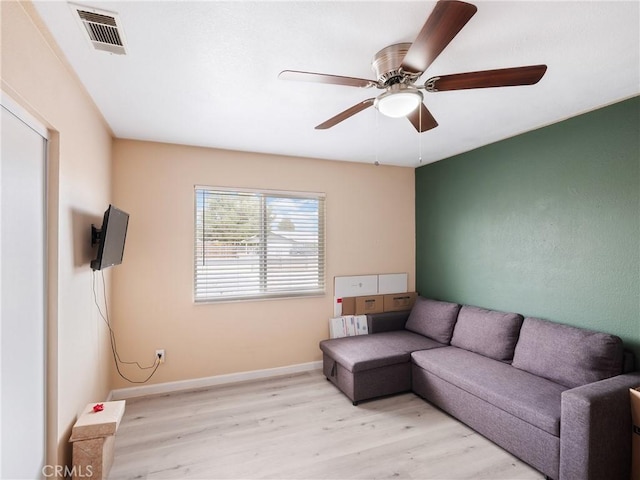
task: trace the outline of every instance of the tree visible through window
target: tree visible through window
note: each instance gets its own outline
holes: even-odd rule
[[[195,225],[195,301],[231,300],[236,299],[316,295],[324,293],[324,196],[319,194],[292,194],[280,192],[254,191],[237,191],[198,187],[195,191],[196,216]]]

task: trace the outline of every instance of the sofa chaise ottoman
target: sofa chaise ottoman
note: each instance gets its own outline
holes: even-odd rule
[[[447,412],[551,478],[569,480],[629,479],[631,451],[629,389],[640,384],[640,372],[633,372],[633,356],[624,353],[621,340],[616,336],[509,313],[419,298],[411,312],[369,316],[372,335],[326,340],[319,345],[323,353],[324,374],[354,402],[410,390]]]
[[[411,391],[411,352],[445,347],[450,340],[452,328],[460,307],[454,304],[438,303],[431,302],[426,307],[432,320],[430,332],[431,336],[424,336],[419,329],[404,328],[407,320],[407,312],[392,312],[368,316],[367,321],[370,334],[322,341],[319,346],[323,353],[323,372],[327,379],[334,383],[355,405],[360,401],[387,395]]]

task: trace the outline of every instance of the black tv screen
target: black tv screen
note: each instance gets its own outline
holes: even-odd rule
[[[96,259],[92,260],[90,265],[93,270],[101,270],[105,268],[120,264],[122,262],[125,242],[129,218],[129,214],[109,204],[109,208],[105,211],[101,228],[99,229],[92,225],[92,245],[98,245],[98,251]]]

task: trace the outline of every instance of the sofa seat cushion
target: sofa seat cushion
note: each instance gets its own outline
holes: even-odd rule
[[[406,323],[405,328],[410,331],[423,335],[443,344],[449,344],[460,308],[460,304],[457,304],[418,297],[411,311]]]
[[[560,435],[561,393],[568,388],[551,381],[517,369],[507,364],[455,347],[446,347],[438,349],[414,352],[411,357],[414,364],[450,383],[510,414],[555,436]]]
[[[496,311],[465,305],[460,310],[451,341],[451,345],[480,354],[493,359],[510,363],[513,357],[523,319],[520,314]]]
[[[410,361],[410,353],[416,350],[437,348],[445,346],[423,336],[404,330],[326,340],[320,341],[320,350],[353,373]]]
[[[624,349],[621,339],[616,336],[534,318],[526,318],[523,324],[512,364],[515,367],[546,378],[571,388],[580,386],[615,376],[623,373]]]

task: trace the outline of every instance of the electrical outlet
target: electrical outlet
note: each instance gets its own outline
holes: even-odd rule
[[[159,358],[159,363],[165,363],[165,350],[163,349],[157,349],[156,352],[156,358]]]

